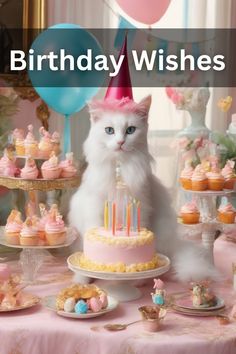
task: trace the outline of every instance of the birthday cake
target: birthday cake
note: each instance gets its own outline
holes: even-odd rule
[[[113,199],[105,202],[104,211],[104,227],[99,227],[88,230],[84,236],[84,246],[83,253],[79,260],[80,267],[85,269],[94,271],[117,272],[138,272],[153,269],[159,266],[158,256],[155,252],[155,235],[150,231],[141,227],[141,209],[140,202],[132,198],[129,194],[125,184],[122,179],[119,165],[117,165],[116,172],[116,188]]]

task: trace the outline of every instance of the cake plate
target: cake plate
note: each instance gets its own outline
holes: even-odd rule
[[[47,245],[28,246],[16,245],[11,245],[7,243],[5,238],[4,231],[4,227],[0,227],[0,244],[4,246],[19,249],[21,249],[20,258],[19,262],[22,268],[24,281],[30,284],[34,283],[38,272],[44,261],[50,254],[49,254],[48,250],[52,249],[56,249],[70,246],[76,239],[77,237],[75,230],[72,228],[67,228],[67,235],[65,243],[58,245],[51,246]]]
[[[82,254],[81,252],[77,252],[68,257],[67,261],[69,269],[80,276],[104,280],[104,284],[102,287],[106,290],[108,294],[116,299],[121,302],[131,301],[139,298],[142,296],[142,292],[137,288],[135,286],[135,282],[139,283],[143,280],[148,279],[159,276],[167,272],[170,268],[170,261],[168,257],[159,253],[158,255],[161,265],[158,267],[151,270],[129,273],[117,273],[97,271],[92,271],[86,270],[82,268],[78,265],[78,259]],[[133,281],[133,285],[131,281]]]

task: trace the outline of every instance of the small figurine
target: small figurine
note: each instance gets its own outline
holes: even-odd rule
[[[165,300],[166,292],[164,289],[164,282],[160,279],[154,279],[154,284],[153,288],[155,289],[155,293],[151,293],[153,303],[156,305],[160,305],[161,306],[165,304]]]
[[[201,282],[197,283],[194,283],[192,289],[192,298],[193,306],[198,307],[210,307],[215,305],[216,303],[216,297],[213,293],[209,287],[209,283],[207,282]]]

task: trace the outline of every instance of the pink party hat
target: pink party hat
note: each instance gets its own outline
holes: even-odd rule
[[[113,76],[111,80],[105,96],[105,99],[113,99],[120,100],[124,98],[128,98],[133,101],[133,96],[131,82],[129,70],[128,58],[127,49],[127,36],[125,36],[124,44],[123,45],[119,54],[119,58],[122,54],[123,55],[125,56],[120,69],[119,73],[114,78]]]

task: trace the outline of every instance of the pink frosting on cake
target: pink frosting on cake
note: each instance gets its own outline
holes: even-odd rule
[[[224,178],[220,172],[212,171],[207,173],[207,178],[210,179],[219,180],[219,179],[221,180],[225,179]]]
[[[154,241],[147,244],[141,245],[126,245],[128,246],[120,245],[110,245],[106,243],[100,242],[96,240],[91,240],[85,237],[84,240],[84,255],[92,261],[103,264],[125,263],[127,265],[135,264],[140,263],[145,263],[151,261],[155,254],[155,250]],[[137,238],[140,236],[129,236]],[[109,237],[114,237],[113,235]]]
[[[5,263],[1,263],[0,266],[0,281],[6,281],[10,278],[11,274],[11,272],[10,267],[6,264]]]
[[[230,203],[225,204],[227,205],[221,205],[218,210],[219,212],[224,213],[231,212],[235,212],[235,210],[232,204]]]
[[[17,172],[18,169],[17,168],[15,165],[15,160],[10,158],[8,154],[8,152],[6,148],[4,151],[4,155],[0,160],[0,174],[4,176],[13,177],[14,177]]]
[[[33,222],[33,218],[29,218],[29,216],[24,223],[21,232],[21,236],[24,237],[37,237],[38,235],[38,230],[36,226],[35,226]]]
[[[37,141],[34,136],[33,131],[33,127],[34,126],[30,125],[28,127],[28,133],[25,139],[25,143],[26,145],[30,144],[28,145],[33,144],[37,144]]]
[[[76,167],[74,165],[73,157],[73,153],[70,153],[66,154],[66,160],[60,162],[59,167],[60,165],[61,171],[61,177],[74,177],[72,176],[76,175],[77,171]]]
[[[60,169],[59,167],[58,160],[58,159],[54,154],[49,160],[45,161],[42,165],[41,169],[48,170],[56,170]]]
[[[183,178],[187,179],[191,179],[191,178],[193,174],[194,169],[193,168],[191,165],[192,164],[186,164],[185,168],[182,171],[180,177]]]
[[[17,233],[21,231],[22,229],[22,224],[24,223],[20,224],[19,222],[13,221],[12,222],[8,222],[6,226],[5,227],[5,231],[8,232],[13,233]]]

